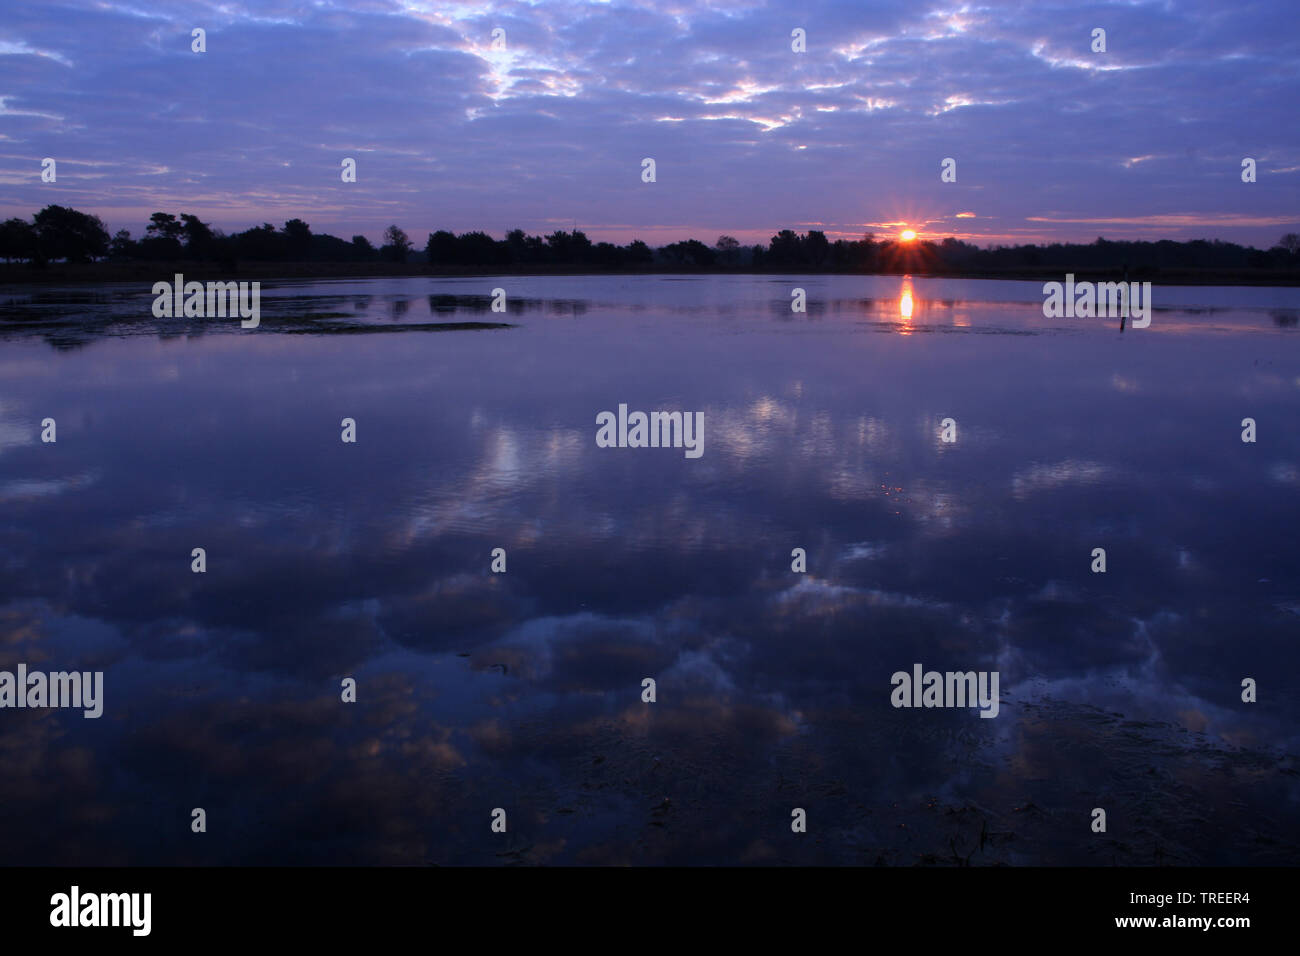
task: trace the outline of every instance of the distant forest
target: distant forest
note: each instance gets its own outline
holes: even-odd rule
[[[39,270],[54,262],[207,263],[234,272],[240,263],[416,263],[453,271],[477,270],[696,271],[950,274],[955,275],[1042,275],[1069,272],[1128,272],[1134,278],[1201,273],[1249,275],[1255,273],[1300,280],[1300,236],[1290,232],[1268,251],[1217,240],[1113,241],[1099,238],[1093,243],[979,247],[956,239],[900,241],[868,234],[857,240],[829,240],[823,232],[781,230],[765,245],[746,246],[726,234],[710,245],[693,238],[654,248],[639,240],[623,245],[592,241],[581,230],[559,231],[536,237],[516,228],[498,240],[479,230],[457,235],[443,229],[430,234],[421,251],[397,225],[389,226],[379,248],[359,234],[348,240],[314,232],[302,219],[291,219],[278,228],[269,223],[228,235],[190,214],[154,213],[138,240],[125,229],[110,236],[100,218],[66,207],[49,205],[27,220],[12,218],[0,224],[0,258]]]

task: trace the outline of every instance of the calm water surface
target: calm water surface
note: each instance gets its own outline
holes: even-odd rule
[[[261,328],[245,332],[232,320],[153,320],[148,286],[0,290],[0,669],[104,670],[106,712],[0,710],[0,864],[611,863],[1295,863],[1300,834],[1300,341],[1298,289],[1157,288],[1150,328],[1121,330],[1109,319],[1043,319],[1041,283],[842,277],[513,277],[263,283]],[[917,662],[936,670],[998,670],[1001,711],[892,708],[890,675]],[[618,408],[704,412],[704,453],[596,447],[596,414]],[[792,287],[808,289],[808,314],[790,313]],[[490,574],[491,549],[507,549],[508,573]],[[488,309],[495,286],[511,296],[505,316]],[[208,833],[190,833],[193,807],[207,810]],[[790,833],[794,807],[807,810],[809,833]],[[1241,702],[1242,678],[1258,680],[1258,703]],[[57,419],[57,444],[39,441],[44,417]],[[339,441],[343,417],[356,419],[358,443]],[[357,703],[340,702],[342,678],[357,679]],[[1107,833],[1090,832],[1092,808],[1107,809]],[[192,548],[206,548],[207,573],[190,572]],[[657,679],[658,702],[641,702],[642,678]],[[1090,572],[1093,548],[1106,548],[1107,573]],[[807,549],[808,573],[790,571],[795,547]],[[495,807],[507,810],[508,833],[490,832]],[[1258,422],[1258,442],[1240,441],[1244,417]],[[957,420],[958,441],[939,440],[945,417]]]

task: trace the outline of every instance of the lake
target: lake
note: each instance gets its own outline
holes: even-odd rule
[[[835,276],[579,276],[263,282],[259,328],[228,319],[154,319],[148,285],[0,289],[0,669],[103,671],[102,717],[71,709],[0,708],[0,864],[1294,864],[1300,846],[1300,415],[1300,289],[1155,287],[1149,328],[1096,318],[1044,319],[1042,283]],[[597,446],[597,415],[627,410],[701,413],[702,449]],[[998,674],[997,716],[972,706],[894,707],[892,674],[924,670]],[[791,312],[793,288],[807,290],[807,313]],[[490,310],[493,288],[506,289],[505,313]],[[193,809],[205,810],[206,833],[192,832]]]

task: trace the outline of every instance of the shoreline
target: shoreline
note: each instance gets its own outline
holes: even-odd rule
[[[1265,270],[1185,270],[1181,271],[1139,270],[1090,270],[1081,268],[1021,270],[1003,272],[833,271],[774,271],[754,269],[623,269],[597,270],[581,267],[480,267],[448,268],[419,263],[246,262],[231,268],[210,262],[187,261],[180,262],[57,264],[38,269],[25,265],[0,265],[0,285],[46,286],[68,284],[146,283],[170,279],[178,272],[196,281],[332,279],[375,278],[466,278],[496,276],[703,276],[735,275],[758,276],[872,276],[998,280],[1042,282],[1059,281],[1070,271],[1077,277],[1108,281],[1145,281],[1164,286],[1243,286],[1300,287],[1300,272]]]

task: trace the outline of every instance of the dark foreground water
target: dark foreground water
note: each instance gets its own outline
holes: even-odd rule
[[[1300,860],[1300,335],[1296,289],[1157,289],[1151,327],[1121,331],[1112,320],[1042,318],[1040,284],[848,278],[590,278],[324,281],[263,287],[261,328],[244,332],[231,320],[153,320],[147,287],[0,292],[0,669],[103,670],[104,717],[65,710],[0,709],[0,864],[442,863],[1273,864]],[[891,707],[892,673],[924,669],[1000,673],[1000,712]],[[596,447],[596,415],[628,408],[704,412],[704,451]],[[792,287],[808,289],[809,313],[790,313]],[[495,286],[510,294],[505,316],[487,309]],[[340,441],[342,418],[356,419],[357,443]],[[492,549],[506,549],[507,573],[490,572]],[[807,573],[791,571],[792,548],[807,550]],[[44,418],[57,420],[57,443],[39,440]],[[1242,702],[1242,679],[1258,681],[1257,702]],[[793,809],[807,811],[807,833],[791,832]],[[1256,419],[1258,442],[1240,440],[1245,417]],[[202,807],[208,832],[191,832],[191,810]],[[207,573],[190,571],[196,547],[206,549]],[[1093,808],[1107,811],[1106,833],[1092,832]],[[357,680],[356,703],[340,700],[346,677]],[[641,701],[645,677],[657,681],[657,702]],[[956,420],[956,443],[939,438],[946,417]],[[1106,549],[1107,572],[1090,571],[1097,547]],[[506,811],[506,833],[491,831],[493,809]]]

